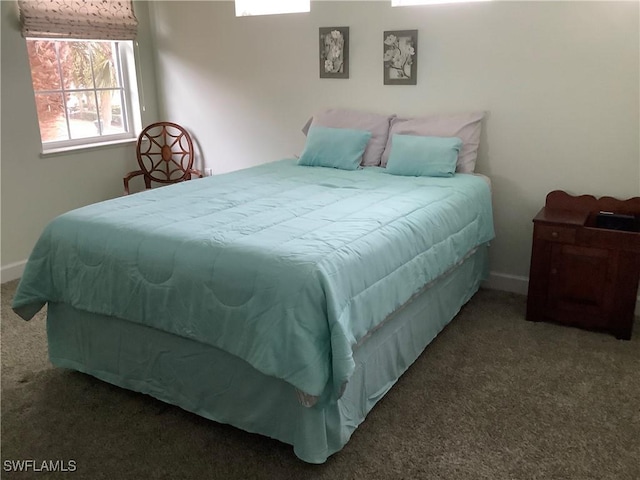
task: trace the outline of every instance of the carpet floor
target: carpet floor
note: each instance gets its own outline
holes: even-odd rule
[[[613,336],[556,325],[524,321],[525,296],[481,289],[371,412],[345,447],[322,465],[308,465],[297,459],[289,445],[207,420],[149,397],[119,388],[80,373],[52,367],[48,362],[44,311],[28,323],[18,318],[9,307],[18,282],[7,282],[1,288],[1,360],[2,364],[1,427],[2,478],[157,479],[408,479],[494,480],[509,479],[640,480],[640,331],[636,331],[631,341],[616,340]],[[7,461],[26,460],[75,462],[75,473],[11,472]]]

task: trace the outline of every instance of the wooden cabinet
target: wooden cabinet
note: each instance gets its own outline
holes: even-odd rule
[[[534,227],[527,309],[527,321],[551,321],[583,328],[611,332],[619,339],[631,339],[640,270],[640,234],[638,227],[640,216],[640,196],[623,201],[609,197],[573,196],[561,191],[555,191],[547,195],[545,206],[534,219]],[[632,223],[618,229],[615,225],[604,228],[598,225],[598,214],[603,211],[632,216]]]

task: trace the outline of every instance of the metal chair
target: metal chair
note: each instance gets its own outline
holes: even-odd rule
[[[193,168],[194,156],[193,142],[189,134],[184,128],[177,124],[169,122],[157,122],[146,127],[139,135],[136,148],[138,162],[140,169],[129,173],[123,178],[125,194],[129,194],[129,181],[139,175],[143,175],[146,188],[151,188],[151,181],[163,184],[170,184],[190,180],[192,176],[203,177],[202,172]]]

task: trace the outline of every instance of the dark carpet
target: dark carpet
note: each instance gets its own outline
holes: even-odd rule
[[[52,367],[47,360],[46,329],[43,312],[30,322],[23,322],[9,308],[17,282],[2,284],[1,356],[2,360],[1,439],[2,478],[149,479],[447,479],[640,480],[640,332],[636,331],[631,341],[616,340],[613,336],[550,324],[525,322],[526,297],[482,289],[430,346],[366,418],[344,449],[322,465],[307,465],[296,458],[291,447],[274,440],[209,421],[146,396],[115,387],[83,374]],[[75,473],[12,472],[9,461],[23,460],[75,462]]]

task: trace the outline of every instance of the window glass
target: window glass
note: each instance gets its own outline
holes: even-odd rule
[[[390,0],[393,7],[400,6],[425,5],[439,4],[456,3],[465,3],[483,1],[492,1],[490,0]]]
[[[274,0],[270,1],[260,0],[235,0],[236,16],[242,16],[261,15],[306,12],[310,12],[310,0]]]

